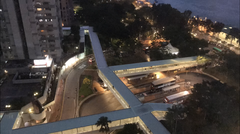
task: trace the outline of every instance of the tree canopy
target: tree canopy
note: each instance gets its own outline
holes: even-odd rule
[[[134,124],[125,124],[122,130],[116,134],[144,134],[142,130],[139,128],[138,128],[137,124],[133,123]]]
[[[166,116],[166,120],[169,127],[173,134],[198,134],[202,133],[207,134],[234,134],[238,132],[239,114],[239,106],[238,108],[239,100],[238,91],[234,88],[222,83],[218,81],[209,82],[204,80],[202,84],[195,84],[191,94],[185,102],[182,107],[173,107],[173,109],[170,109]]]

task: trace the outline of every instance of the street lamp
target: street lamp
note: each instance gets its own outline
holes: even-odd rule
[[[5,108],[11,108],[11,105],[5,105]]]
[[[33,112],[31,108],[29,109],[29,113],[32,113]]]
[[[36,92],[35,91],[34,96],[37,96],[38,94],[38,92]]]
[[[7,74],[9,72],[6,70],[3,71]]]

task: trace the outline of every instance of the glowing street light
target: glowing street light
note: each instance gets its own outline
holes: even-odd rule
[[[29,109],[29,113],[32,113],[33,112],[31,108]]]
[[[184,91],[184,95],[188,95],[190,93],[188,91]]]
[[[3,71],[6,73],[8,73],[8,71],[6,70]]]
[[[37,96],[38,94],[38,92],[36,92],[35,91],[34,96]]]
[[[5,108],[11,108],[11,105],[5,105]]]

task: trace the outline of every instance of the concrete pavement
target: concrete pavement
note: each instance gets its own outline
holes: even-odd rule
[[[123,109],[122,105],[119,102],[111,92],[112,91],[106,91],[105,93],[92,97],[84,102],[81,107],[79,111],[80,118],[81,116],[85,116],[92,115],[96,114],[108,112],[112,111],[119,110]]]

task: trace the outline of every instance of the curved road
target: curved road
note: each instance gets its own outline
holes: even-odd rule
[[[181,79],[185,79],[185,81],[188,81],[192,83],[190,84],[194,84],[193,85],[197,83],[202,83],[203,80],[208,81],[213,81],[214,79],[206,75],[192,72],[187,72],[189,73],[184,73],[178,74],[176,75],[180,76]]]
[[[76,113],[77,101],[78,98],[77,97],[78,93],[77,92],[79,88],[79,78],[81,74],[88,65],[87,60],[85,60],[80,63],[67,74],[68,75],[66,80],[64,90],[65,90],[63,95],[63,104],[61,109],[60,120],[63,120],[72,118],[76,117]],[[82,66],[84,64],[87,66]],[[79,68],[81,65],[81,69]]]

